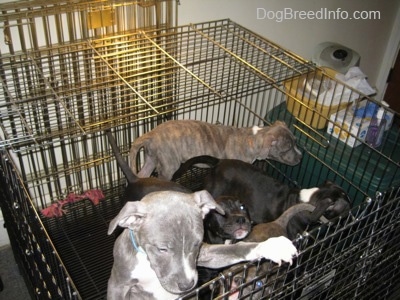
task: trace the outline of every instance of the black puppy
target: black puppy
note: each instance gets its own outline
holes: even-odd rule
[[[338,216],[347,214],[350,210],[350,203],[347,195],[342,188],[332,182],[327,181],[317,187],[306,189],[291,188],[287,185],[269,176],[257,167],[239,160],[225,159],[219,159],[208,156],[200,156],[187,160],[175,174],[173,178],[183,173],[192,166],[198,164],[205,164],[212,167],[211,173],[205,178],[204,188],[212,194],[214,198],[223,195],[228,195],[237,197],[247,207],[251,219],[255,224],[270,222],[278,218],[285,210],[294,205],[302,202],[311,204],[316,207],[312,214],[305,212],[297,214],[289,223],[288,230],[289,238],[294,238],[298,232],[303,231],[307,225],[318,220],[318,216],[323,215],[328,219],[332,219]]]
[[[224,216],[215,211],[210,211],[206,216],[204,220],[204,242],[211,244],[224,244],[233,243],[246,237],[250,232],[252,226],[247,209],[244,206],[237,198],[229,196],[221,196],[215,199],[218,204],[222,207],[225,213]],[[199,267],[197,268],[199,276],[198,287],[218,276],[221,270]],[[200,299],[211,299],[210,295],[205,291],[202,292]]]
[[[246,208],[237,198],[229,196],[221,196],[215,199],[218,204],[222,207],[225,213],[223,216],[216,211],[210,211],[204,219],[204,242],[211,244],[220,244],[231,243],[243,239],[250,233],[251,227],[251,222]]]
[[[167,190],[176,191],[187,193],[192,193],[192,191],[184,187],[177,183],[171,181],[163,180],[159,179],[155,177],[141,178],[137,177],[132,171],[128,164],[123,158],[119,150],[115,140],[110,130],[105,130],[107,136],[114,155],[115,155],[118,165],[121,169],[125,176],[127,180],[127,185],[124,193],[123,200],[123,205],[128,201],[137,201],[141,199],[146,195],[152,192],[159,191],[163,191]]]

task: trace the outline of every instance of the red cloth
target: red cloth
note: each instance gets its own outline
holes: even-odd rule
[[[60,217],[64,215],[68,211],[62,208],[69,203],[74,203],[85,199],[89,199],[94,205],[98,205],[100,201],[104,199],[105,197],[102,191],[98,189],[94,189],[86,191],[82,194],[78,195],[72,192],[68,194],[64,200],[60,200],[41,210],[42,215],[49,218],[54,217]]]

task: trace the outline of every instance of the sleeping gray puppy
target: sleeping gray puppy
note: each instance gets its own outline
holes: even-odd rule
[[[137,156],[140,149],[144,148],[144,164],[139,173],[138,177],[149,177],[155,169],[159,178],[170,180],[175,172],[183,162],[195,156],[208,155],[220,158],[238,159],[250,163],[258,159],[272,159],[290,165],[295,165],[299,163],[302,157],[300,150],[296,147],[295,137],[284,122],[277,121],[271,126],[260,127],[256,126],[241,128],[231,126],[217,125],[195,120],[177,120],[165,122],[149,132],[137,138],[132,145],[130,152],[131,169],[137,174]]]

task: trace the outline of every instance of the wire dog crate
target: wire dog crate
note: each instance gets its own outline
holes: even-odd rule
[[[285,121],[296,135],[305,156],[300,164],[292,167],[269,161],[259,161],[258,165],[271,175],[291,185],[302,187],[313,186],[328,178],[347,190],[355,208],[348,217],[312,230],[295,241],[301,253],[293,266],[277,267],[263,261],[246,264],[215,279],[182,299],[203,298],[227,299],[228,295],[239,290],[239,299],[299,299],[364,299],[389,297],[399,282],[398,259],[400,253],[399,224],[399,155],[396,151],[399,141],[398,115],[389,109],[384,112],[395,123],[383,133],[382,145],[373,147],[349,127],[330,117],[340,110],[351,111],[369,104],[380,105],[376,101],[337,81],[332,74],[317,68],[302,58],[230,20],[221,20],[176,27],[176,3],[172,1],[65,1],[23,1],[11,4],[1,4],[1,23],[5,45],[1,50],[0,132],[1,138],[1,207],[14,252],[33,297],[37,299],[104,299],[112,262],[113,236],[107,236],[108,223],[121,209],[121,198],[126,182],[110,149],[104,130],[111,128],[123,155],[127,156],[131,143],[140,135],[147,132],[162,122],[172,119],[194,119],[240,127],[267,124],[279,119]],[[304,78],[321,93],[321,87],[327,79],[340,92],[337,105],[318,106],[312,103],[304,85]],[[195,168],[178,181],[194,189],[200,188],[204,171]],[[325,130],[330,123],[335,124],[339,135],[355,139],[360,145],[351,147]],[[50,217],[43,212],[50,207],[57,216]],[[238,282],[237,290],[231,285]]]

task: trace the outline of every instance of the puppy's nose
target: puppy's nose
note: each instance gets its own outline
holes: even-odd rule
[[[245,217],[239,217],[236,219],[236,223],[241,224],[239,225],[245,224],[246,221]]]
[[[178,286],[181,291],[187,291],[194,287],[195,282],[196,281],[192,280],[190,282],[186,282],[184,283],[180,282],[179,281]]]

